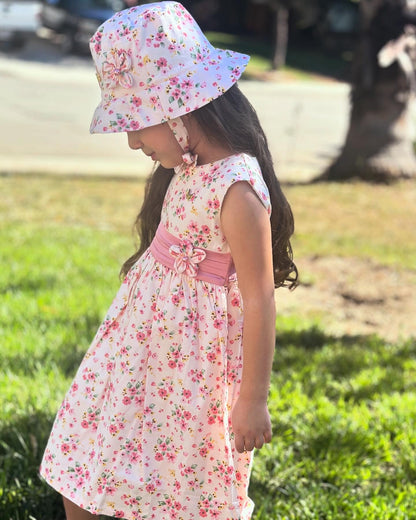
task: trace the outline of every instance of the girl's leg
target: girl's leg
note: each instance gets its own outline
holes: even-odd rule
[[[97,516],[90,513],[83,509],[79,507],[69,500],[63,496],[63,500],[66,514],[66,520],[93,520],[91,519],[97,520]]]

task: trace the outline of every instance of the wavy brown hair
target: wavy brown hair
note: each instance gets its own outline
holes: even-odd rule
[[[272,234],[272,245],[275,287],[285,286],[292,289],[297,285],[298,272],[294,263],[290,238],[294,231],[294,221],[291,209],[274,171],[273,163],[267,140],[256,113],[249,101],[235,84],[221,96],[191,114],[210,141],[225,144],[235,153],[246,153],[257,158],[270,195],[272,210],[270,218]],[[144,202],[134,224],[140,240],[139,250],[122,265],[121,274],[125,275],[132,266],[150,245],[160,221],[163,202],[169,184],[174,174],[173,169],[166,169],[159,164],[146,181]]]

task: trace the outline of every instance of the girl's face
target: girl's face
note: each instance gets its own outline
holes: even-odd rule
[[[162,166],[166,168],[174,168],[182,163],[182,159],[183,151],[176,139],[172,131],[167,123],[156,125],[140,130],[127,132],[128,144],[131,149],[136,150],[141,149],[145,155],[149,156],[154,161],[159,161]]]

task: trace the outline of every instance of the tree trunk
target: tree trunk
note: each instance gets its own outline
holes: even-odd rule
[[[275,43],[272,61],[272,70],[277,70],[283,67],[286,63],[286,59],[288,40],[288,22],[289,12],[287,7],[278,3],[274,8],[275,14]]]
[[[416,159],[413,146],[413,136],[410,109],[414,86],[414,64],[409,55],[412,35],[405,36],[409,19],[413,24],[412,14],[407,11],[405,0],[360,0],[362,32],[354,57],[352,78],[350,122],[344,146],[340,155],[324,174],[322,178],[330,180],[342,180],[355,177],[370,181],[390,182],[400,178],[416,177]]]

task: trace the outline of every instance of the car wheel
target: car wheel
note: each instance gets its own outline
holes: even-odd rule
[[[0,43],[2,50],[9,51],[19,50],[25,45],[26,41],[26,40],[22,35],[14,33],[8,40],[1,40]]]

